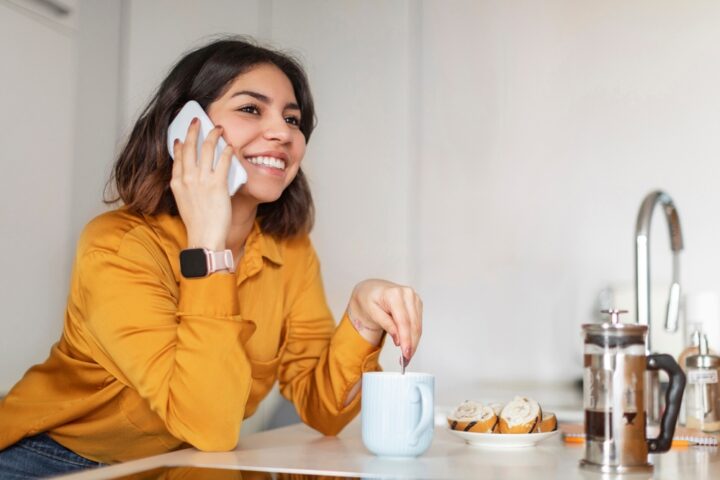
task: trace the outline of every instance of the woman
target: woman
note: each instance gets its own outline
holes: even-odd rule
[[[46,475],[151,455],[191,445],[202,450],[231,450],[237,443],[243,418],[250,416],[277,379],[283,395],[293,402],[303,421],[324,434],[335,435],[358,413],[361,372],[375,370],[384,332],[389,333],[407,361],[414,355],[421,333],[421,301],[412,289],[381,280],[366,280],[354,288],[344,317],[336,328],[324,297],[318,260],[308,236],[313,220],[312,196],[300,166],[315,122],[313,102],[303,69],[289,57],[235,38],[217,41],[186,55],[171,71],[135,125],[114,167],[114,183],[124,207],[99,216],[87,225],[78,243],[62,337],[43,364],[31,368],[0,405],[0,471],[10,475]],[[173,162],[166,149],[167,126],[188,100],[197,100],[216,126],[208,136],[197,159],[198,121],[191,124],[184,142],[175,142]],[[214,252],[231,262],[200,278],[188,273],[188,259]],[[233,197],[228,196],[227,173],[234,154],[248,174],[248,182]],[[220,135],[229,144],[213,170],[213,151]]]

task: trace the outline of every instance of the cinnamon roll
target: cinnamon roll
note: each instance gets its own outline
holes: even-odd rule
[[[498,420],[497,416],[491,407],[485,406],[478,402],[472,401],[465,401],[457,407],[447,419],[451,429],[468,432],[481,433],[491,433]]]
[[[542,418],[542,412],[540,406],[535,400],[525,397],[516,397],[503,408],[499,417],[499,429],[500,433],[534,433],[538,431],[538,426]]]

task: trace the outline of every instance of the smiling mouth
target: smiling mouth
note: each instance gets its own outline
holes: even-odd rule
[[[274,157],[266,156],[257,156],[255,157],[246,157],[247,161],[252,164],[255,165],[272,168],[284,171],[286,167],[285,161]]]

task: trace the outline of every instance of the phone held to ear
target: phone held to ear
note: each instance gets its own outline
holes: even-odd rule
[[[168,129],[167,145],[170,157],[174,159],[173,146],[176,138],[183,142],[186,138],[188,129],[193,118],[198,118],[200,126],[197,142],[197,158],[200,158],[202,145],[207,136],[215,126],[200,105],[195,101],[189,101],[183,107],[171,123]],[[228,176],[228,193],[232,197],[242,185],[247,182],[247,176],[246,172],[235,155],[232,156]],[[227,144],[221,136],[217,142],[213,164],[213,169],[217,165],[220,156]]]

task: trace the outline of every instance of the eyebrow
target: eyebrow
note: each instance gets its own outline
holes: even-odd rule
[[[263,94],[253,91],[247,90],[244,90],[233,93],[231,96],[231,98],[242,95],[247,95],[252,97],[258,100],[263,103],[268,104],[272,103],[270,98]],[[290,102],[285,105],[284,109],[298,110],[299,112],[300,109],[299,105],[292,102]]]

